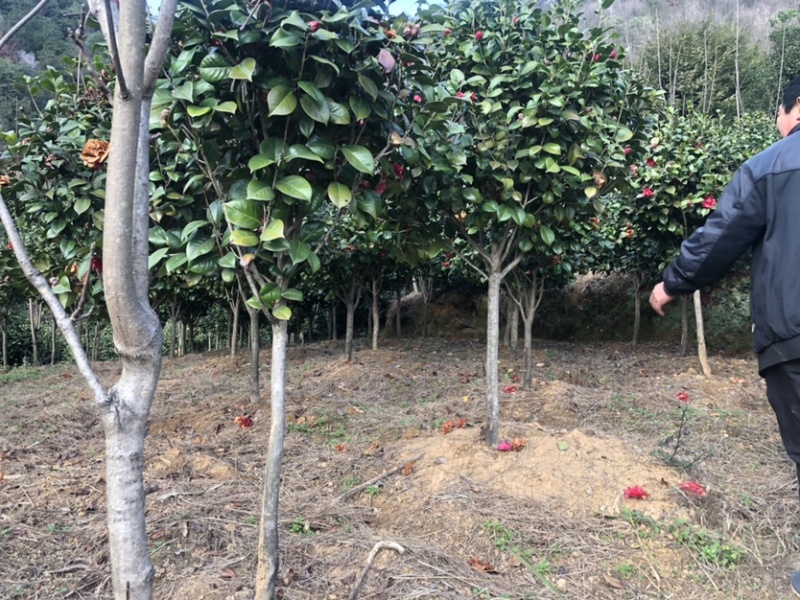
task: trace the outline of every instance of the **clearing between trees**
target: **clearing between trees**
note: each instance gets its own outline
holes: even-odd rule
[[[513,443],[516,451],[488,450],[479,429],[484,420],[483,344],[469,341],[390,340],[378,351],[359,349],[347,364],[336,341],[290,348],[287,405],[288,430],[281,500],[281,599],[446,599],[669,598],[674,599],[789,598],[788,576],[798,551],[798,510],[793,467],[785,454],[753,360],[748,357],[711,357],[714,378],[701,377],[695,357],[679,358],[671,345],[581,345],[536,341],[536,377],[531,392],[515,382],[522,365],[501,351],[501,438]],[[269,424],[268,403],[248,405],[247,357],[208,353],[166,361],[149,425],[145,476],[149,541],[157,572],[156,597],[173,600],[246,599],[252,597],[264,447]],[[15,369],[0,379],[0,598],[104,598],[110,593],[101,423],[86,385],[72,365]],[[105,383],[119,376],[116,363],[99,363],[96,368]],[[359,581],[371,550],[381,541],[393,544],[378,550],[364,579]],[[626,498],[633,486],[644,488],[647,499]],[[706,495],[693,494],[689,481],[699,482]],[[675,399],[681,391],[690,395],[688,404]]]

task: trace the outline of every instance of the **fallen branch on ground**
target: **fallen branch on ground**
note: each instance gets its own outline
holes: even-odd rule
[[[368,557],[366,563],[353,587],[347,600],[355,600],[362,584],[378,553],[383,549],[390,549],[395,551],[401,555],[405,553],[405,549],[397,543],[391,542],[384,542],[382,541],[375,544]]]
[[[385,478],[395,474],[400,471],[410,462],[415,463],[421,459],[425,455],[419,455],[419,456],[394,468],[384,472],[376,477],[349,490],[335,499],[335,501],[341,501],[353,496],[372,485],[373,485]]]

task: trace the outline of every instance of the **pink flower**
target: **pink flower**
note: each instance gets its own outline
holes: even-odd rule
[[[601,59],[602,58],[601,54],[597,53],[595,55],[594,53],[593,60],[595,62],[599,62]]]
[[[478,97],[476,93],[474,93],[474,92],[470,94],[470,99],[472,102],[476,102],[478,101]]]
[[[677,395],[677,400],[682,403],[687,404],[690,402],[690,397],[688,393],[684,391],[680,391]]]
[[[643,197],[648,199],[653,197],[654,195],[654,191],[650,188],[644,188],[642,192]]]
[[[507,452],[512,450],[512,444],[505,440],[499,443],[497,447],[497,450],[501,452]]]
[[[312,33],[318,31],[321,27],[321,23],[318,21],[314,20],[309,22],[308,25],[309,28]]]
[[[459,91],[456,95],[457,98],[464,98],[465,94],[463,92]]]
[[[413,101],[417,103],[422,103],[422,98],[419,94],[415,94],[413,97]]]
[[[717,202],[715,198],[711,196],[708,196],[703,199],[702,204],[702,208],[712,210],[716,208]]]
[[[477,41],[481,41],[485,35],[483,31],[477,31],[475,34],[475,38]]]
[[[707,493],[701,484],[695,481],[688,481],[680,484],[679,489],[688,493],[702,497],[706,496]]]
[[[404,169],[402,165],[396,162],[392,164],[396,178],[401,181],[404,179]]]
[[[643,487],[639,486],[632,486],[624,489],[624,494],[625,498],[632,499],[645,499],[650,495]]]
[[[638,165],[634,164],[633,164],[629,166],[630,171],[633,176],[636,176],[638,173]]]
[[[503,392],[506,393],[515,393],[517,390],[516,386],[510,385],[508,386],[504,386],[503,388]]]
[[[520,21],[520,17],[518,16],[514,16],[512,20],[513,25],[519,25]]]
[[[626,156],[631,154],[632,150],[630,147],[625,147],[623,151]]]
[[[381,179],[375,187],[375,191],[378,195],[382,195],[385,191],[387,186],[387,183],[385,179]]]
[[[648,158],[646,161],[646,166],[652,168],[657,166],[657,164],[655,160],[651,158]]]
[[[617,58],[618,57],[618,53],[616,49],[613,49],[609,56],[612,60]]]

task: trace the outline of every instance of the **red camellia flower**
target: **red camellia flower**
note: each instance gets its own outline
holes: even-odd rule
[[[646,161],[646,166],[651,168],[657,166],[657,164],[655,160],[651,158],[648,158]]]
[[[482,40],[484,36],[484,32],[482,31],[477,31],[475,34],[475,38],[477,41],[481,41]]]
[[[611,59],[615,59],[618,57],[618,53],[616,49],[614,49],[609,55]]]
[[[463,92],[459,91],[456,95],[457,98],[464,98],[465,94]]]
[[[646,198],[652,198],[654,195],[654,191],[650,188],[644,188],[642,192],[642,195]]]
[[[630,171],[633,176],[636,176],[638,173],[638,165],[633,164],[629,166]]]
[[[474,93],[474,92],[470,94],[470,99],[472,102],[476,102],[478,101],[478,97],[476,93]]]
[[[101,274],[103,269],[102,258],[96,256],[91,258],[91,269]]]
[[[240,426],[240,428],[245,429],[253,426],[253,419],[246,415],[242,416],[238,416],[234,419],[234,423]]]
[[[400,164],[395,162],[392,166],[396,177],[401,181],[404,179],[404,167]]]
[[[422,103],[422,97],[418,94],[417,94],[413,96],[413,101],[417,103]]]
[[[702,497],[706,496],[707,493],[704,488],[701,484],[695,481],[688,481],[680,484],[679,489],[688,493]]]
[[[442,35],[449,36],[452,32],[452,30],[448,28],[445,28],[442,33],[444,34]]]
[[[520,20],[519,16],[514,16],[512,20],[513,25],[519,25],[520,21]]]
[[[504,440],[499,443],[497,447],[497,450],[501,452],[507,452],[512,450],[512,444],[506,440]]]
[[[702,204],[702,208],[707,209],[715,209],[716,207],[717,202],[715,198],[711,196],[708,196],[703,199]]]
[[[9,242],[6,247],[9,250],[13,250],[13,245]]]
[[[624,489],[624,494],[625,498],[632,499],[645,499],[650,495],[643,487],[639,486],[632,486]]]
[[[450,262],[448,261],[444,261],[442,264],[443,268],[449,268],[450,266]]]
[[[516,386],[510,385],[508,386],[503,387],[503,392],[506,393],[515,393],[517,390]]]
[[[623,151],[626,156],[631,154],[632,150],[633,149],[629,147],[625,147]]]
[[[308,26],[309,28],[312,33],[318,31],[321,27],[321,23],[315,20],[310,22],[309,21]]]
[[[375,187],[375,191],[380,195],[381,195],[385,192],[387,185],[387,183],[385,179],[381,179]]]
[[[601,59],[602,58],[601,54],[597,53],[595,55],[594,53],[593,60],[595,62],[599,62]]]
[[[682,403],[687,404],[690,402],[690,397],[688,393],[684,391],[680,391],[677,395],[677,400]]]

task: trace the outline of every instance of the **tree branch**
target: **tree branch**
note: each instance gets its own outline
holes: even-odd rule
[[[108,41],[114,67],[118,80],[120,95],[121,99],[127,99],[130,94],[125,79],[118,51],[115,26],[114,25],[111,4],[111,0],[104,0],[107,23],[108,31]]]
[[[162,67],[167,50],[168,50],[177,6],[177,0],[163,0],[160,7],[156,26],[145,63],[145,77],[143,87],[144,96],[149,96],[155,88],[159,72]]]
[[[0,39],[0,49],[2,49],[11,38],[35,16],[39,12],[45,7],[49,0],[42,0]]]
[[[15,223],[3,198],[0,193],[0,217],[16,256],[26,278],[34,287],[48,305],[74,357],[79,370],[93,391],[97,405],[106,405],[110,402],[108,394],[92,369],[85,351],[69,317],[53,291],[45,279],[32,263],[25,249]]]

